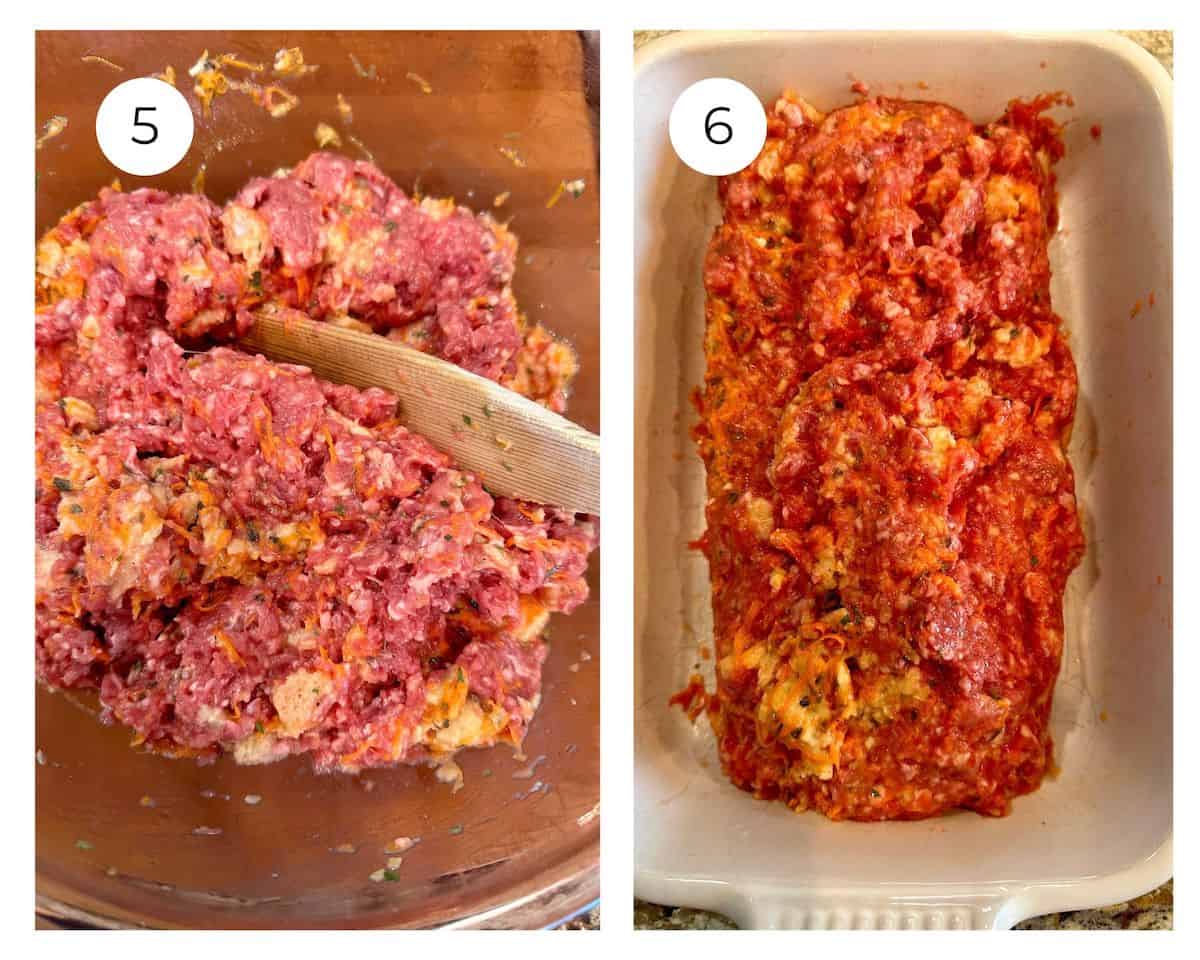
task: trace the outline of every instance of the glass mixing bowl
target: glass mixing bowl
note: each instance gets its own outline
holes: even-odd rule
[[[36,862],[38,919],[45,925],[262,928],[294,927],[547,926],[594,903],[599,891],[599,555],[590,564],[590,601],[568,617],[553,617],[542,704],[519,758],[505,747],[460,755],[466,785],[455,794],[427,768],[404,767],[346,775],[315,775],[302,757],[262,768],[166,759],[131,749],[129,730],[98,724],[94,699],[37,690]],[[313,131],[320,121],[338,128],[350,156],[366,150],[396,183],[508,218],[522,243],[514,287],[523,310],[572,342],[582,362],[568,412],[591,431],[599,428],[599,291],[598,100],[593,40],[573,33],[44,32],[37,34],[37,122],[65,115],[69,126],[37,151],[37,234],[118,175],[125,186],[188,190],[203,162],[206,194],[220,204],[250,177],[292,165],[316,148]],[[195,109],[196,134],[190,154],[172,172],[146,180],[119,174],[100,153],[94,134],[94,115],[106,92],[124,79],[161,72],[171,64]],[[216,98],[211,117],[202,117],[186,71],[205,50],[270,65],[277,49],[295,46],[318,71],[278,81],[301,98],[294,110],[277,120],[236,91]],[[399,837],[416,841],[386,880],[375,880]],[[581,197],[568,192],[548,206],[561,181],[586,183]],[[339,92],[354,111],[346,124],[336,108]]]

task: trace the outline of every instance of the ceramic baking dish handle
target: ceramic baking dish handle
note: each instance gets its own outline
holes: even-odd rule
[[[1015,904],[1006,897],[972,897],[950,900],[881,896],[877,893],[785,898],[774,893],[768,896],[739,896],[725,907],[724,912],[743,929],[837,929],[934,930],[1006,929],[1024,917],[1014,911]]]

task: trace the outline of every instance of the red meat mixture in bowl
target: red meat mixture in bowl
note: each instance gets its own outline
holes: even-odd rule
[[[524,322],[510,290],[517,240],[500,225],[447,201],[409,198],[372,165],[319,152],[288,173],[252,181],[222,210],[202,196],[108,190],[68,214],[38,245],[36,333],[36,649],[38,678],[52,687],[97,690],[104,719],[132,727],[136,740],[167,754],[211,758],[225,751],[247,764],[304,752],[321,771],[445,759],[462,747],[520,742],[539,703],[544,624],[552,612],[570,612],[586,598],[585,570],[598,536],[594,518],[491,495],[481,481],[401,423],[391,394],[322,382],[308,371],[219,345],[253,323],[253,311],[265,305],[392,336],[561,410],[576,363],[571,348]]]
[[[1084,546],[1065,448],[1074,416],[1077,379],[1070,350],[1050,302],[1048,244],[1056,219],[1053,162],[1063,153],[1058,128],[1044,113],[1054,98],[1011,104],[1003,118],[979,127],[948,105],[874,98],[825,114],[787,93],[770,110],[768,139],[755,164],[719,183],[725,218],[712,237],[705,264],[707,368],[695,434],[707,471],[707,529],[700,543],[711,568],[718,686],[707,703],[724,771],[743,790],[838,819],[878,820],[926,817],[960,806],[993,815],[1006,813],[1013,797],[1036,789],[1052,762],[1049,709],[1062,654],[1064,588]],[[695,685],[675,699],[692,709],[703,694]]]

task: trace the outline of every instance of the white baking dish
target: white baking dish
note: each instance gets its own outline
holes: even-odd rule
[[[636,100],[636,450],[636,894],[651,901],[717,910],[745,927],[1008,927],[1031,915],[1119,902],[1153,888],[1171,875],[1172,795],[1172,272],[1171,85],[1165,70],[1137,45],[1112,34],[676,34],[644,47],[637,59]],[[1079,368],[1081,398],[1071,450],[1090,547],[1067,592],[1067,648],[1052,721],[1061,773],[999,820],[963,813],[923,822],[876,824],[837,823],[755,800],[723,779],[707,723],[691,724],[666,702],[697,664],[697,642],[711,638],[707,563],[685,545],[702,530],[703,470],[686,431],[695,418],[687,394],[703,377],[701,256],[718,214],[714,182],[681,166],[668,143],[667,118],[674,99],[691,82],[711,75],[739,78],[768,102],[787,85],[825,109],[851,101],[851,76],[880,92],[951,102],[979,121],[997,117],[1008,98],[1064,89],[1075,97],[1060,176],[1062,232],[1052,243],[1054,307],[1066,318]],[[1098,122],[1103,132],[1097,143],[1088,132]]]

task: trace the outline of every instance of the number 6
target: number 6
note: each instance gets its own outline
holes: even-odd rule
[[[732,140],[733,132],[730,124],[722,120],[712,121],[713,114],[720,112],[730,112],[730,107],[713,107],[705,116],[705,134],[709,141],[717,145],[723,145],[728,143]],[[714,134],[715,128],[723,128],[726,132],[724,139],[718,139]]]
[[[134,114],[134,128],[145,127],[152,131],[148,139],[139,139],[136,135],[131,137],[132,142],[141,145],[147,145],[155,142],[158,138],[158,128],[152,122],[140,120],[140,114],[144,111],[153,111],[158,108],[151,106],[147,107],[136,107]]]

